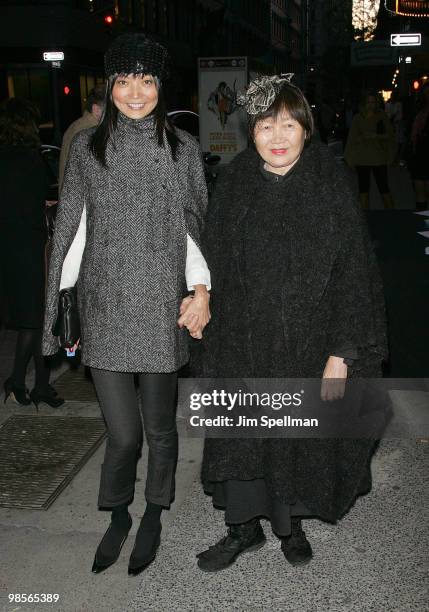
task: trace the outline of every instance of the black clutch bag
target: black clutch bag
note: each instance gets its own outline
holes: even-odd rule
[[[59,294],[58,313],[57,318],[53,326],[52,331],[53,335],[59,337],[59,343],[62,349],[69,348],[73,346],[80,337],[80,325],[77,302],[77,292],[75,287],[69,287],[61,290]]]

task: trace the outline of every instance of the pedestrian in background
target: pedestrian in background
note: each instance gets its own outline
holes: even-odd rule
[[[77,285],[81,329],[82,363],[90,367],[108,433],[105,458],[102,467],[98,503],[100,509],[111,509],[111,522],[97,549],[92,569],[95,574],[105,570],[117,560],[132,523],[128,508],[133,499],[137,464],[143,436],[143,422],[149,449],[145,494],[147,505],[138,529],[128,568],[129,574],[136,575],[153,561],[160,543],[162,509],[169,507],[174,497],[177,453],[176,402],[177,371],[188,361],[188,336],[184,326],[197,338],[209,319],[208,292],[210,274],[198,247],[207,198],[203,164],[198,144],[187,132],[175,129],[168,121],[162,84],[168,73],[168,55],[165,48],[141,34],[124,34],[114,41],[104,57],[107,82],[104,114],[98,127],[80,131],[73,139],[60,198],[50,265],[44,333],[44,354],[49,355],[58,352],[58,342],[51,332],[58,308],[60,289]],[[196,293],[178,320],[181,301],[186,287]],[[139,377],[141,409],[134,384],[134,373]]]
[[[327,143],[332,136],[335,123],[335,111],[332,106],[332,102],[327,99],[328,98],[323,98],[318,111],[317,116],[318,121],[317,122],[320,138],[322,142]]]
[[[421,93],[421,107],[413,122],[411,132],[411,143],[412,147],[410,169],[414,184],[416,199],[416,205],[417,209],[424,210],[429,204],[429,104],[429,82],[423,86]]]
[[[63,181],[66,163],[69,153],[71,143],[74,136],[81,130],[97,126],[101,118],[103,112],[105,95],[105,85],[99,85],[89,91],[85,105],[85,109],[83,115],[71,124],[64,133],[61,149],[59,164],[59,173],[58,180],[60,193]]]
[[[44,162],[39,151],[40,142],[38,132],[39,113],[37,108],[27,100],[12,98],[3,105],[0,111],[0,265],[2,317],[5,326],[18,331],[13,370],[4,385],[5,403],[9,396],[22,405],[28,405],[33,401],[37,407],[42,400],[54,408],[60,406],[64,401],[49,384],[50,371],[41,353],[41,348],[45,287],[45,249],[47,241],[47,232],[45,212],[45,200],[48,188]],[[28,365],[32,357],[35,364],[35,385],[28,397],[25,381]]]
[[[384,208],[389,209],[394,207],[388,184],[388,176],[387,169],[394,161],[396,154],[395,132],[389,119],[381,107],[376,94],[372,93],[365,93],[361,100],[359,112],[354,117],[350,129],[344,154],[344,158],[349,166],[356,168],[358,176],[361,205],[365,209],[369,208],[370,176],[373,174],[384,204]]]
[[[397,161],[401,161],[401,156],[403,149],[405,128],[403,118],[403,109],[402,102],[396,90],[392,92],[391,98],[385,103],[385,110],[387,115],[391,122],[394,129],[397,148]]]

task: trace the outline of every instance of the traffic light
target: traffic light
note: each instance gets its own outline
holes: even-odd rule
[[[112,35],[114,32],[116,24],[116,21],[115,16],[113,12],[109,12],[104,14],[103,18],[103,22],[105,27],[105,30],[108,35]]]
[[[413,89],[416,93],[419,90],[420,86],[420,82],[418,80],[414,80],[413,85]]]
[[[63,88],[63,92],[65,95],[69,95],[71,91],[70,87],[67,85],[66,84]]]

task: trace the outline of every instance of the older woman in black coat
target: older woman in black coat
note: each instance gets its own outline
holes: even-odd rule
[[[307,378],[340,379],[379,376],[386,351],[383,298],[377,270],[362,217],[347,176],[324,145],[312,141],[313,125],[311,110],[301,91],[286,77],[263,77],[253,82],[241,100],[248,113],[252,146],[236,157],[220,178],[207,218],[203,246],[212,277],[212,321],[204,334],[201,369],[204,377]],[[206,439],[202,475],[205,491],[212,494],[214,506],[223,507],[229,535],[199,555],[198,565],[204,571],[217,571],[230,566],[240,553],[261,547],[266,540],[258,517],[270,518],[273,529],[282,539],[281,548],[287,560],[294,565],[310,561],[313,552],[301,525],[301,517],[312,515],[333,523],[345,513],[358,495],[370,491],[370,461],[375,443],[364,439]]]

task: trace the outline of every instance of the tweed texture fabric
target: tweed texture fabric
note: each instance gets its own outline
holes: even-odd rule
[[[314,143],[306,147],[287,182],[267,182],[258,169],[259,156],[252,148],[237,156],[219,180],[207,216],[202,248],[212,274],[211,320],[199,351],[193,359],[193,371],[207,377],[312,378],[321,377],[327,359],[338,346],[356,346],[359,356],[349,370],[349,376],[380,377],[381,364],[387,353],[386,344],[383,294],[376,264],[363,218],[345,171],[337,164],[326,146]],[[301,439],[206,439],[201,479],[211,487],[213,482],[264,478],[270,495],[287,504],[299,499],[313,514],[334,522],[350,507],[357,495],[368,491],[371,485],[370,462],[374,447],[373,440]],[[251,277],[243,255],[248,249],[246,230],[256,199],[259,209],[265,209],[259,240],[274,240],[277,244],[261,245],[261,257],[252,258]],[[267,275],[271,280],[272,291],[264,290],[262,298],[256,286],[267,288]],[[270,214],[274,232],[268,232]]]
[[[178,130],[180,141],[177,162],[173,162],[169,148],[158,146],[153,117],[136,121],[119,114],[113,141],[109,141],[107,149],[107,167],[103,168],[89,151],[89,142],[93,129],[80,131],[73,140],[60,200],[49,271],[43,341],[43,354],[50,355],[58,351],[57,339],[51,333],[57,310],[59,286],[63,262],[78,228],[84,204],[87,211],[87,237],[77,283],[82,335],[82,360],[85,365],[115,371],[150,372],[170,372],[178,369],[188,361],[188,334],[176,326],[180,301],[186,292],[185,275],[187,233],[199,246],[202,223],[207,201],[207,194],[202,161],[198,145],[189,134]]]
[[[167,50],[160,44],[152,40],[143,34],[135,33],[124,34],[115,39],[106,52],[104,59],[105,71],[107,77],[116,74],[150,74],[158,77],[162,80],[167,79],[169,72],[169,58]]]

